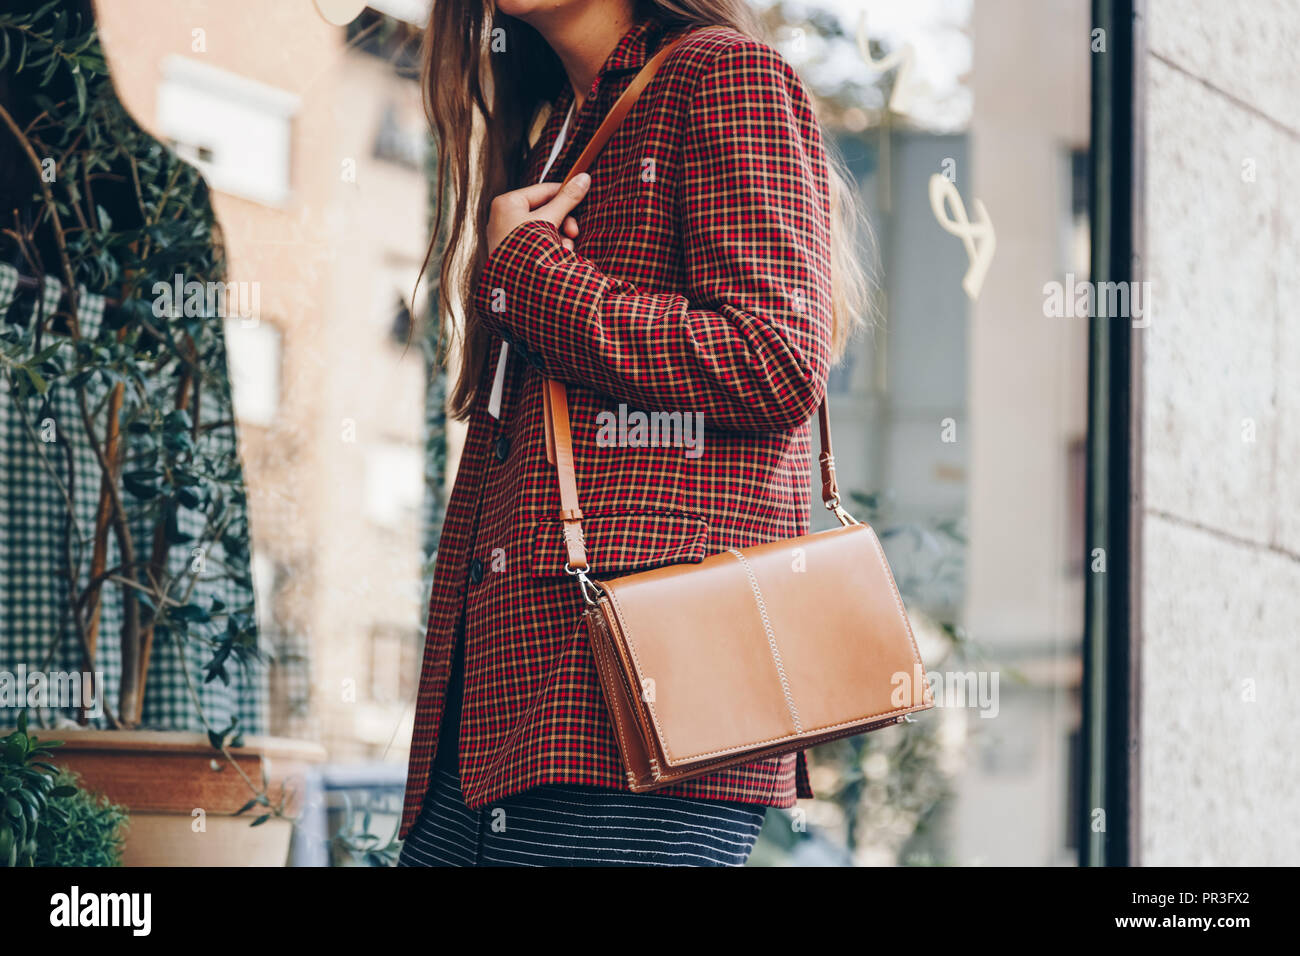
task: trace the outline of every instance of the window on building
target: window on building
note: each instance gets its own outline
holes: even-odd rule
[[[278,329],[266,322],[252,323],[243,319],[231,318],[226,320],[224,325],[236,417],[241,423],[268,426],[275,420],[280,402],[281,378],[280,374],[282,343]]]
[[[381,526],[396,528],[417,520],[424,493],[423,466],[423,452],[419,446],[387,442],[370,445],[366,451],[363,506],[367,517]]]
[[[290,195],[291,123],[299,108],[299,97],[282,90],[187,57],[173,56],[163,61],[163,78],[157,94],[157,129],[179,154],[197,166],[216,190],[270,205],[282,205]]]

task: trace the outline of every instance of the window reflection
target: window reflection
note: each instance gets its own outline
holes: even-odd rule
[[[817,799],[791,813],[772,813],[753,863],[859,864],[1069,863],[1076,795],[1082,593],[1086,324],[1044,315],[1043,284],[1087,275],[1088,4],[1083,0],[803,0],[753,0],[771,34],[814,91],[827,130],[857,181],[875,241],[861,253],[876,263],[880,320],[830,380],[839,476],[856,513],[879,528],[944,705],[906,726],[819,748],[812,761]],[[367,792],[389,809],[404,766],[440,500],[453,477],[463,428],[441,418],[441,388],[425,357],[424,295],[410,302],[427,230],[426,140],[412,53],[424,12],[420,3],[375,3],[347,28],[325,25],[307,3],[154,4],[128,0],[100,5],[118,87],[137,115],[209,177],[228,246],[232,277],[261,283],[261,326],[230,331],[230,353],[251,502],[259,612],[279,657],[272,672],[273,732],[320,738],[359,813]],[[977,199],[993,221],[998,249],[974,299],[962,285],[971,263],[967,246],[937,222],[929,194],[935,174],[951,182],[972,220]],[[176,29],[136,30],[134,24],[163,17]],[[193,49],[190,27],[203,21],[204,50]]]

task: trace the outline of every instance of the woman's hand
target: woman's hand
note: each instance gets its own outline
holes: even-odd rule
[[[571,252],[574,248],[573,240],[578,236],[578,222],[570,214],[584,198],[590,186],[589,174],[581,173],[565,186],[553,182],[537,184],[501,194],[492,201],[487,229],[488,253],[492,253],[515,228],[525,221],[542,220],[552,223],[560,231],[562,244]]]

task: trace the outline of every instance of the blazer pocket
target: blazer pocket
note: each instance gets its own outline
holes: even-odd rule
[[[581,521],[592,578],[597,580],[608,576],[670,564],[702,561],[708,552],[709,525],[702,517],[676,512],[619,512],[587,515]],[[532,574],[540,576],[564,574],[567,560],[561,521],[557,519],[543,519],[536,524],[533,537]]]

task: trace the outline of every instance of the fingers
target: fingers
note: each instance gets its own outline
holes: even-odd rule
[[[590,187],[591,179],[587,173],[581,173],[570,181],[540,208],[535,210],[539,217],[549,220],[558,228],[585,197]]]
[[[576,218],[569,216],[564,219],[563,225],[560,228],[562,245],[569,251],[575,251],[575,246],[574,241],[577,237],[579,232],[579,228]]]
[[[574,242],[579,233],[578,223],[571,213],[587,194],[591,178],[584,172],[565,185],[553,182],[540,183],[503,193],[494,198],[488,226],[489,253],[517,225],[526,219],[537,219],[551,222],[560,233],[563,247],[572,252],[575,248]]]
[[[500,194],[493,202],[500,203],[513,207],[523,207],[530,211],[552,200],[561,189],[561,184],[554,182],[542,182]]]

